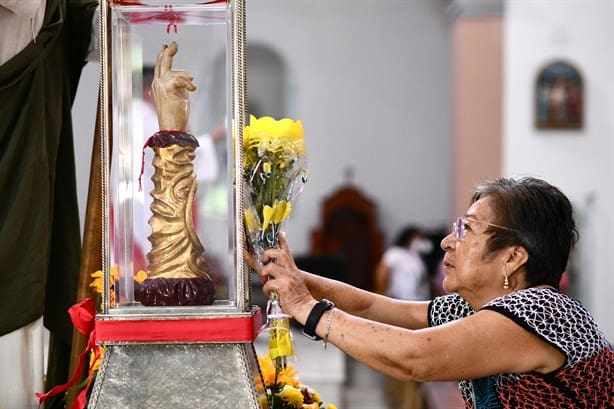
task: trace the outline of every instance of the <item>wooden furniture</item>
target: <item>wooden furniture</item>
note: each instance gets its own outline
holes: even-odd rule
[[[311,257],[335,257],[341,260],[345,265],[344,271],[337,278],[345,282],[363,289],[372,290],[375,267],[383,253],[384,237],[377,224],[377,208],[375,203],[354,186],[347,184],[338,189],[324,200],[321,211],[321,225],[311,233]]]

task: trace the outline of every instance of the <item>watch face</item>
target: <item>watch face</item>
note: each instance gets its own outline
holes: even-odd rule
[[[317,341],[323,339],[318,336],[314,334],[315,335],[313,335],[306,333],[303,329],[302,333],[303,335],[312,340]]]

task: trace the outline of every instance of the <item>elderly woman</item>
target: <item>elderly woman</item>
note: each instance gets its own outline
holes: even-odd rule
[[[395,300],[299,270],[296,266],[284,238],[280,240],[281,248],[267,250],[264,255],[265,267],[260,271],[266,294],[274,290],[279,294],[284,310],[303,326],[306,336],[334,344],[347,354],[381,372],[401,379],[423,381],[457,380],[467,408],[614,408],[614,353],[592,317],[581,304],[558,291],[558,285],[577,235],[570,202],[559,189],[541,180],[530,178],[516,180],[504,178],[488,182],[476,190],[467,213],[453,224],[453,231],[440,242],[444,252],[444,288],[451,293],[428,302],[418,302]]]

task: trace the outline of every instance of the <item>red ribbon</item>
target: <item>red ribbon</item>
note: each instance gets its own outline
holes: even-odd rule
[[[96,337],[95,332],[95,317],[97,313],[94,302],[91,298],[87,298],[69,308],[68,312],[75,327],[79,332],[88,338],[88,342],[85,349],[80,355],[78,365],[71,379],[66,384],[62,385],[56,386],[46,393],[35,393],[39,400],[39,405],[43,404],[45,400],[64,392],[74,385],[78,381],[89,353],[93,350],[95,355],[89,367],[87,385],[80,393],[70,409],[81,409],[85,408],[87,398],[86,394],[90,387],[93,376],[93,365],[100,356],[100,349],[95,342]]]
[[[100,348],[95,341],[152,342],[176,341],[193,342],[252,342],[260,332],[261,312],[258,308],[251,316],[191,319],[155,320],[96,320],[97,311],[93,300],[88,297],[81,302],[70,307],[68,311],[74,326],[82,334],[89,338],[85,349],[80,355],[78,365],[71,379],[66,384],[57,386],[45,393],[36,393],[41,406],[46,399],[64,392],[77,383],[89,352],[94,351],[94,357],[89,366],[87,387],[83,388],[70,409],[85,409],[87,402],[87,393],[93,379],[93,370],[94,364],[100,357]],[[99,334],[97,338],[97,329]]]
[[[96,320],[96,328],[97,340],[102,343],[109,342],[253,342],[261,329],[261,312],[258,308],[251,316],[227,317],[201,318],[155,319],[122,319]]]

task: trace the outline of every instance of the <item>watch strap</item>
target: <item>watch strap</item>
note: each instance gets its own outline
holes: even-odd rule
[[[303,334],[309,338],[313,340],[320,340],[323,339],[316,334],[316,328],[324,312],[333,308],[335,304],[330,301],[325,299],[322,299],[316,303],[310,312],[303,328]]]

